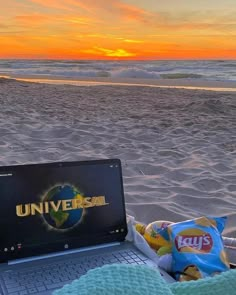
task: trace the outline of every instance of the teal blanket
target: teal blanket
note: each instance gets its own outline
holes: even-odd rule
[[[91,270],[79,279],[74,281],[70,284],[65,286],[61,289],[54,292],[53,295],[72,295],[76,294],[81,295],[131,295],[193,295],[231,295],[236,294],[236,269],[227,271],[213,277],[186,282],[178,282],[171,284],[166,283],[162,278],[159,272],[149,267],[145,266],[114,264],[105,266]]]

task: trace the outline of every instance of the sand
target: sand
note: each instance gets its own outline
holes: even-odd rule
[[[92,86],[53,85],[25,82],[1,78],[0,86],[0,165],[21,164],[26,163],[82,160],[108,158],[120,158],[122,162],[126,206],[128,214],[133,215],[138,220],[146,223],[163,219],[176,222],[204,215],[219,216],[228,215],[228,222],[223,235],[236,238],[236,92],[227,92],[135,86],[110,85]]]

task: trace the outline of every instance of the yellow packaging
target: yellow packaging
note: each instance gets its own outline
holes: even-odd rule
[[[161,220],[163,221],[155,221],[151,223],[146,226],[141,224],[136,224],[136,229],[139,233],[143,235],[146,241],[147,241],[151,248],[158,250],[162,247],[170,247],[171,245],[169,238],[168,233],[165,229],[168,225],[172,224],[171,222]]]

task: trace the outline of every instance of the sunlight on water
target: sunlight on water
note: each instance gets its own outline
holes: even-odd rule
[[[125,86],[140,86],[151,87],[172,88],[176,88],[193,89],[197,90],[197,89],[201,90],[222,91],[228,91],[233,92],[231,91],[236,91],[236,88],[216,87],[193,86],[188,86],[182,85],[184,86],[166,85],[159,85],[144,83],[129,83],[121,82],[123,83],[118,82],[92,81],[62,80],[41,79],[37,79],[31,78],[32,79],[17,78],[17,80],[29,82],[45,83],[52,84],[66,85],[85,86],[94,86],[105,85],[109,85],[118,86],[116,85]]]

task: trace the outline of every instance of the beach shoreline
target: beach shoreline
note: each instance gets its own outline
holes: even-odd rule
[[[20,164],[61,161],[72,161],[111,158],[120,158],[122,163],[126,206],[128,214],[145,223],[157,220],[168,220],[176,222],[205,215],[216,216],[228,216],[227,225],[224,236],[236,237],[236,109],[236,93],[214,91],[119,85],[97,85],[92,87],[35,83],[1,78],[0,83],[0,102],[1,106],[0,119],[0,166]]]
[[[78,86],[97,86],[99,85],[140,86],[158,87],[165,88],[177,88],[205,90],[218,91],[222,92],[223,91],[232,92],[236,91],[236,83],[231,81],[213,81],[209,80],[188,78],[176,79],[159,79],[121,78],[99,77],[81,77],[77,78],[65,77],[46,75],[6,75],[6,73],[0,73],[0,77],[10,79],[15,79],[19,81],[32,82],[40,83],[55,84],[62,85],[62,84]]]

